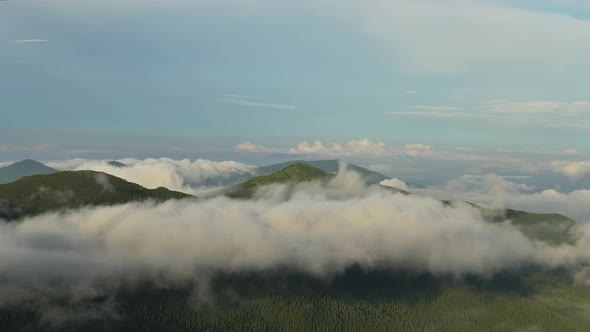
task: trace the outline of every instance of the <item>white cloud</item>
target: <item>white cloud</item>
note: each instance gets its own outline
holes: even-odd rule
[[[162,186],[169,189],[197,195],[206,187],[224,185],[232,182],[232,178],[239,179],[253,175],[255,167],[234,161],[226,161],[218,162],[200,159],[193,161],[187,159],[177,160],[166,158],[155,159],[151,158],[141,160],[132,158],[117,160],[127,165],[127,167],[118,167],[110,165],[107,160],[91,160],[77,159],[45,163],[49,166],[61,170],[91,170],[104,172],[141,185],[147,188],[156,188]]]
[[[433,150],[431,146],[422,144],[407,144],[405,147],[406,151],[405,151],[408,156],[413,156],[411,157],[419,156],[428,155],[432,154]]]
[[[46,39],[21,39],[17,40],[13,40],[9,42],[19,44],[32,43],[41,43],[48,42],[48,40]]]
[[[343,172],[327,184],[311,183],[299,185],[299,191],[278,201],[261,196],[258,200],[234,201],[221,197],[208,200],[169,201],[160,205],[135,204],[85,209],[62,214],[50,214],[28,219],[13,225],[0,223],[0,273],[3,281],[0,290],[0,304],[27,300],[31,289],[42,290],[33,294],[76,294],[75,299],[110,294],[120,283],[131,284],[138,281],[180,282],[185,281],[206,282],[205,274],[218,272],[262,271],[286,266],[309,274],[328,277],[341,272],[353,263],[365,268],[404,269],[446,276],[461,276],[467,274],[489,276],[497,272],[533,264],[549,267],[561,266],[574,269],[580,264],[590,262],[589,251],[590,234],[583,232],[577,246],[550,247],[528,239],[508,223],[486,223],[478,210],[467,204],[446,205],[434,199],[412,195],[394,194],[377,186],[366,187],[355,173]],[[274,191],[287,185],[275,185]]]
[[[263,154],[268,154],[276,152],[282,152],[280,151],[282,150],[269,148],[262,145],[259,145],[248,142],[244,142],[244,143],[237,144],[234,148],[235,151],[241,153]]]
[[[500,153],[517,154],[521,154],[544,155],[567,155],[571,156],[579,154],[577,153],[579,152],[575,149],[568,148],[570,149],[558,150],[528,150],[506,149],[496,149],[496,152]]]
[[[518,101],[497,100],[485,102],[483,104],[487,111],[498,113],[508,113],[512,115],[528,115],[535,116],[544,115],[567,116],[574,116],[583,113],[590,113],[590,101],[576,101],[572,102],[556,101]]]
[[[577,75],[590,65],[590,60],[585,55],[590,53],[590,45],[578,42],[582,40],[590,40],[590,22],[560,14],[529,10],[507,6],[496,1],[474,1],[452,0],[442,2],[431,0],[405,1],[376,1],[368,1],[360,12],[357,7],[350,6],[350,15],[363,16],[365,32],[380,45],[383,52],[399,68],[419,73],[455,75],[481,73],[493,75],[505,74],[507,70],[564,77],[571,75]]]
[[[295,110],[297,109],[296,105],[286,104],[281,104],[265,103],[259,102],[247,101],[241,100],[243,101],[234,101],[237,105],[249,107],[258,107],[275,109],[280,110]]]
[[[391,178],[393,179],[389,179],[381,181],[379,184],[383,186],[394,188],[402,190],[407,191],[408,189],[407,185],[402,181],[396,178]]]
[[[590,161],[553,161],[548,164],[550,170],[571,178],[574,179],[578,179],[590,173]]]
[[[221,93],[216,95],[220,98],[214,99],[217,101],[225,102],[234,104],[240,106],[244,107],[259,108],[265,108],[279,110],[293,111],[297,109],[296,105],[288,104],[282,104],[262,102],[258,101],[252,100],[253,96],[246,96],[235,94]]]
[[[575,149],[566,149],[562,151],[564,153],[562,154],[569,155],[577,155],[578,153],[579,152]]]
[[[441,199],[462,200],[473,202],[488,207],[517,209],[537,213],[560,213],[581,222],[590,222],[590,190],[578,190],[567,193],[562,193],[552,189],[544,190],[539,192],[528,185],[509,181],[513,179],[520,179],[521,176],[514,177],[500,176],[492,174],[481,176],[464,176],[458,179],[450,181],[442,187],[423,189],[414,189],[414,191]]]
[[[420,110],[431,111],[455,111],[459,110],[459,108],[451,106],[406,106],[403,108],[410,109]]]
[[[403,93],[407,95],[414,95],[418,93],[417,91],[411,90],[405,90]]]
[[[389,116],[415,116],[424,117],[447,118],[465,118],[478,117],[473,113],[449,111],[411,111],[409,112],[399,111],[397,112],[384,112],[384,115]]]
[[[311,144],[306,141],[299,143],[296,147],[289,149],[289,154],[312,155],[339,156],[378,156],[386,154],[386,145],[382,142],[376,142],[365,139],[361,140],[349,140],[346,144],[332,143],[331,146],[325,145],[320,141],[316,141]]]
[[[384,112],[384,115],[393,116],[411,116],[445,118],[467,118],[483,120],[496,124],[540,127],[540,126],[552,128],[559,127],[587,128],[590,124],[583,116],[590,115],[590,101],[576,101],[572,102],[556,101],[524,101],[492,100],[471,105],[471,111],[461,111],[460,107],[450,106],[405,106],[404,109],[409,109],[413,111],[400,111]]]
[[[459,151],[470,152],[474,152],[478,151],[478,149],[469,147],[456,147],[455,149]]]

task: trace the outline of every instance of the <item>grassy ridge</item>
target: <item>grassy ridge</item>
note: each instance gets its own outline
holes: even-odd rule
[[[325,172],[317,168],[307,164],[300,163],[296,163],[281,170],[268,175],[258,176],[230,188],[225,192],[226,196],[233,198],[250,198],[254,195],[255,191],[263,186],[278,183],[298,183],[316,180],[326,180],[334,176],[333,174]]]
[[[312,161],[294,160],[282,163],[259,167],[256,169],[257,174],[262,175],[267,175],[281,170],[289,166],[296,164],[306,164],[317,168],[328,173],[336,173],[339,171],[341,160],[318,160]],[[387,176],[353,164],[347,164],[348,169],[358,173],[367,181],[373,183],[378,183],[388,178]]]
[[[48,212],[79,208],[83,206],[113,205],[146,200],[164,201],[170,199],[178,199],[191,197],[183,193],[172,191],[162,187],[155,189],[147,189],[137,184],[128,182],[124,180],[105,173],[92,171],[65,171],[51,174],[28,176],[7,184],[0,184],[0,219],[13,220],[26,216],[37,215]]]

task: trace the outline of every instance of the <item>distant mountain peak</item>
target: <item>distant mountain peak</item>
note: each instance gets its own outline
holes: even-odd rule
[[[32,159],[26,159],[1,168],[0,169],[0,184],[15,181],[25,176],[35,175],[40,174],[50,174],[58,171],[47,166],[42,163]]]
[[[108,161],[108,163],[109,165],[114,167],[123,168],[127,167],[129,166],[121,162],[117,161],[113,161],[115,160],[111,161]]]
[[[257,175],[266,175],[281,170],[290,165],[301,163],[302,164],[307,164],[329,173],[338,173],[341,163],[345,163],[349,170],[357,172],[367,181],[373,183],[378,183],[389,178],[389,177],[366,168],[353,164],[341,159],[331,159],[329,160],[314,160],[310,161],[302,160],[294,160],[272,165],[259,167],[257,170]]]

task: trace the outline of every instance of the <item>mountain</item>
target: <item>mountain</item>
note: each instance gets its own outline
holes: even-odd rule
[[[40,174],[50,174],[58,171],[34,160],[28,159],[0,168],[0,184],[4,183],[8,183],[19,179],[25,176]]]
[[[129,166],[125,164],[117,161],[108,161],[108,163],[109,165],[114,167],[123,168],[127,167]]]
[[[341,161],[342,160],[318,160],[314,161],[294,160],[282,163],[259,167],[255,170],[257,175],[265,175],[282,170],[283,169],[288,166],[296,164],[307,164],[315,167],[325,172],[332,173],[338,173]],[[367,181],[373,183],[378,183],[389,178],[389,177],[354,164],[348,164],[348,169],[349,169],[358,173]]]
[[[267,175],[258,176],[230,188],[225,191],[225,195],[232,198],[250,198],[257,189],[265,185],[276,183],[297,183],[315,180],[325,180],[335,175],[305,163],[294,163],[280,170]]]
[[[192,196],[183,193],[172,191],[162,187],[155,189],[148,189],[139,185],[105,173],[92,171],[65,171],[51,174],[27,176],[13,182],[0,185],[0,219],[15,220],[27,216],[38,215],[47,212],[61,211],[86,206],[111,205],[147,200],[164,201],[170,199],[180,199]]]
[[[483,216],[490,222],[502,222],[508,219],[514,225],[520,229],[522,233],[531,238],[552,244],[571,243],[575,240],[569,229],[576,223],[571,218],[558,214],[541,214],[531,213],[524,211],[509,209],[499,211],[485,208],[470,202],[466,202],[471,205],[481,210]],[[294,163],[280,170],[267,175],[258,176],[225,190],[223,193],[230,198],[251,198],[256,190],[265,185],[276,183],[297,183],[315,180],[326,180],[335,175],[322,170],[307,163]],[[406,195],[411,195],[411,193],[399,189],[382,186],[385,190],[389,190],[393,193],[402,193]],[[447,206],[453,203],[449,201],[441,201]],[[274,167],[281,164],[269,166]]]
[[[572,244],[575,242],[575,238],[570,229],[575,225],[575,221],[563,215],[554,213],[550,214],[540,214],[510,209],[504,212],[504,217],[521,230],[528,237],[552,244],[558,244],[567,243]]]

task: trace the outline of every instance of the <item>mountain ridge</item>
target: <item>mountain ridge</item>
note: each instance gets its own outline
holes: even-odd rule
[[[56,173],[26,176],[18,180],[5,184],[0,184],[0,218],[10,221],[50,212],[62,211],[89,206],[112,205],[149,200],[162,201],[170,199],[179,199],[193,197],[187,194],[169,190],[163,187],[149,189],[106,173],[93,171],[65,171]]]

